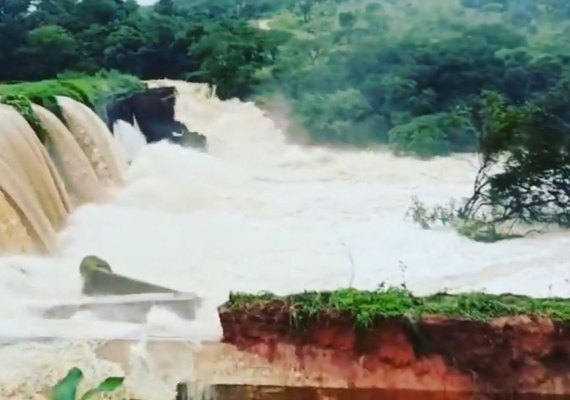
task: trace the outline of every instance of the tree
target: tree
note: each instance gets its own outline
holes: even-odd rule
[[[64,70],[66,66],[71,65],[77,56],[76,52],[77,46],[75,39],[63,28],[57,25],[47,25],[35,29],[29,32],[29,37],[28,44],[22,50],[36,74],[38,79],[41,79],[56,75]]]
[[[501,95],[489,91],[484,97],[480,107],[474,110],[473,118],[480,134],[481,167],[476,180],[473,194],[461,211],[463,217],[475,218],[489,211],[491,216],[490,222],[499,223],[510,221],[535,222],[555,224],[570,228],[570,125],[537,106],[529,104],[518,106],[509,105]]]
[[[35,28],[47,25],[56,25],[69,28],[73,25],[78,23],[74,15],[77,4],[77,0],[38,0],[33,2],[34,7],[27,20],[27,21],[31,27]]]
[[[252,28],[244,23],[233,25],[225,23],[212,25],[197,43],[190,46],[188,55],[200,61],[200,70],[189,75],[189,78],[199,79],[216,85],[218,95],[224,98],[234,97],[245,98],[250,94],[255,81],[255,72],[271,61],[273,49],[267,47],[268,43],[264,41],[264,32]]]
[[[144,62],[142,50],[147,45],[146,34],[134,26],[124,25],[109,34],[104,42],[103,53],[103,62],[106,67],[112,69],[118,69],[138,76],[142,76],[144,71]]]
[[[566,18],[570,17],[570,3],[565,0],[542,0],[543,5],[546,13],[547,13],[551,16],[558,18]]]
[[[369,104],[359,91],[352,89],[348,89],[343,91],[338,91],[326,95],[318,96],[309,94],[304,96],[300,102],[299,112],[304,123],[313,133],[313,138],[318,142],[346,143],[357,144],[361,143],[369,139],[369,132],[359,132],[358,125],[373,113]]]
[[[88,24],[107,25],[122,18],[120,3],[115,0],[81,0],[76,7],[76,13],[83,23]]]
[[[15,22],[23,20],[31,5],[31,0],[0,0],[0,23]]]
[[[312,16],[311,13],[313,8],[313,4],[312,0],[303,0],[299,5],[299,9],[301,13],[304,22],[306,23],[310,21]]]
[[[447,155],[453,152],[471,151],[476,143],[476,135],[468,119],[460,112],[453,113],[447,113],[433,114],[417,117],[408,123],[400,125],[394,128],[388,133],[389,141],[395,151],[402,154],[414,154],[426,158],[432,157],[438,155]]]
[[[339,24],[342,28],[348,30],[353,28],[356,22],[356,15],[352,12],[340,12],[338,16]]]
[[[154,10],[159,14],[170,16],[175,15],[177,10],[174,0],[160,0],[154,5]]]

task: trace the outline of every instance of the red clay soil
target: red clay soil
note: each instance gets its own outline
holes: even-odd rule
[[[379,320],[369,329],[357,329],[352,318],[332,313],[323,315],[300,328],[294,326],[288,310],[277,302],[263,307],[253,307],[245,311],[232,310],[222,307],[218,310],[223,332],[223,341],[244,353],[253,354],[263,359],[271,369],[293,368],[292,373],[310,376],[315,386],[367,389],[406,390],[437,392],[496,393],[507,394],[522,393],[570,396],[570,328],[548,320],[522,317],[498,319],[490,322],[465,321],[431,316],[413,324],[403,319]]]
[[[528,395],[517,395],[513,394],[503,395],[498,394],[488,395],[481,395],[452,392],[424,392],[397,390],[390,391],[375,389],[333,389],[309,387],[285,387],[263,386],[229,385],[218,385],[213,388],[214,398],[228,400],[468,400],[557,400],[568,399],[564,396]]]

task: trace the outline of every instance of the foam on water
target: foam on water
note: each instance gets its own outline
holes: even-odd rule
[[[115,121],[113,128],[113,132],[115,137],[119,143],[121,152],[122,151],[127,162],[131,162],[140,151],[147,143],[146,139],[140,130],[136,125],[134,126],[122,120]]]
[[[559,233],[492,244],[474,243],[445,228],[426,231],[403,218],[414,194],[432,203],[469,195],[477,164],[474,156],[458,156],[425,161],[395,157],[385,152],[342,152],[287,144],[281,132],[254,104],[218,100],[202,85],[175,83],[181,96],[176,110],[179,118],[208,137],[210,155],[164,143],[150,144],[138,149],[127,172],[125,186],[109,203],[84,205],[73,213],[66,227],[58,236],[59,252],[51,258],[15,257],[0,259],[0,335],[16,334],[30,327],[38,337],[45,333],[68,338],[71,325],[78,329],[73,338],[95,336],[130,337],[160,335],[185,336],[193,340],[216,339],[221,334],[215,307],[225,300],[230,290],[257,291],[267,290],[282,294],[309,289],[333,289],[351,284],[360,288],[373,288],[382,282],[398,284],[405,280],[409,288],[421,293],[447,288],[452,290],[485,289],[495,292],[507,291],[533,295],[568,295],[570,291],[561,274],[570,264],[567,253],[570,236]],[[146,326],[97,322],[87,315],[74,321],[45,321],[29,316],[23,309],[27,302],[80,297],[79,261],[87,254],[95,254],[109,262],[115,272],[183,291],[195,292],[206,300],[195,322],[185,323],[166,312],[153,310]],[[0,386],[20,380],[13,370],[37,370],[86,360],[93,376],[109,367],[103,361],[97,369],[87,346],[71,347],[60,353],[58,343],[29,344],[0,347],[0,359],[9,360],[10,372],[0,368]],[[47,381],[40,372],[35,379]]]

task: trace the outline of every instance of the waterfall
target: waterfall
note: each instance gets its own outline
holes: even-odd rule
[[[0,346],[0,399],[37,398],[36,391],[62,378],[70,367],[80,366],[94,383],[116,373],[97,357],[95,347],[69,342],[62,338],[181,338],[194,341],[219,339],[220,332],[216,308],[226,300],[230,291],[294,293],[306,290],[329,290],[350,285],[359,289],[375,289],[379,284],[396,285],[404,284],[418,294],[461,291],[509,292],[534,296],[568,296],[568,232],[561,232],[485,245],[465,239],[449,228],[424,230],[404,218],[412,196],[418,196],[429,204],[440,204],[469,195],[478,169],[477,155],[457,155],[425,161],[392,155],[383,151],[341,151],[330,148],[298,146],[290,143],[264,112],[251,103],[217,99],[206,85],[165,81],[150,84],[177,86],[176,118],[208,137],[209,153],[202,153],[163,141],[144,147],[130,165],[123,189],[107,203],[77,208],[61,239],[56,257],[5,257],[0,267],[0,334],[3,338],[25,337],[30,342]],[[69,320],[31,320],[23,305],[73,299],[81,290],[76,268],[87,253],[104,257],[117,272],[167,287],[199,294],[205,301],[194,322],[182,321],[167,312],[150,313],[146,325],[102,321],[85,313]],[[11,228],[0,231],[1,249],[22,247],[40,235],[55,244],[55,233],[32,187],[20,178],[20,172],[13,161],[13,151],[0,146],[0,223]],[[94,143],[110,144],[99,149],[99,162],[110,177],[104,156],[114,158],[108,130],[94,129],[86,133],[91,121],[75,102],[62,100],[68,120],[80,126],[68,130],[93,166],[93,151],[80,142],[81,134]],[[172,377],[151,365],[144,376],[136,374],[134,388],[144,378],[151,382]],[[14,127],[1,112],[0,137]],[[172,360],[181,355],[174,350],[161,352],[161,360]],[[56,154],[53,133],[48,131],[50,154]],[[34,342],[30,336],[62,339]],[[227,372],[234,379],[241,377],[234,367]],[[185,373],[185,365],[176,364],[176,373]],[[140,359],[125,353],[125,363]],[[137,398],[153,398],[151,393],[137,393]],[[61,172],[71,197],[74,190]]]
[[[0,127],[0,187],[4,193],[5,199],[20,216],[21,222],[30,236],[37,240],[48,250],[53,250],[55,245],[55,231],[62,227],[70,210],[70,203],[62,181],[53,164],[35,133],[24,118],[17,113],[13,108],[6,106],[0,106],[0,119],[2,123]],[[6,233],[7,228],[3,227]]]
[[[2,111],[2,120],[7,122],[2,126],[3,132],[0,136],[0,146],[3,150],[1,155],[14,171],[19,171],[22,180],[27,180],[27,182],[36,193],[37,198],[51,223],[56,229],[62,226],[70,209],[69,199],[58,174],[46,151],[33,130],[24,118],[14,108],[3,106]]]
[[[31,251],[34,245],[34,238],[40,238],[44,246],[52,250],[55,242],[55,234],[44,215],[37,212],[39,207],[32,203],[25,190],[19,190],[11,173],[4,162],[0,160],[0,249],[12,253],[25,253]],[[19,207],[15,206],[14,198],[22,200],[18,202]],[[25,216],[29,219],[35,211],[35,218],[24,220]],[[28,210],[28,215],[24,212]],[[34,221],[36,225],[32,225]]]
[[[135,115],[133,115],[133,125],[136,130],[140,131],[141,129],[137,119]]]
[[[62,109],[63,116],[72,134],[79,144],[91,163],[99,179],[108,184],[115,185],[120,185],[123,181],[123,173],[115,142],[110,131],[102,120],[91,110],[86,106],[79,102],[67,97],[57,97],[58,103]]]
[[[139,127],[135,117],[134,121],[135,125],[134,126],[122,120],[118,120],[113,127],[113,132],[115,137],[120,144],[123,153],[126,160],[129,164],[147,143],[146,139]]]
[[[37,105],[33,105],[33,110],[38,118],[47,135],[45,146],[50,156],[57,168],[67,187],[71,197],[75,199],[74,204],[80,204],[91,201],[95,201],[104,198],[105,187],[99,180],[87,156],[83,151],[67,127],[56,116],[46,109]]]
[[[103,199],[109,186],[122,183],[123,164],[118,154],[117,144],[102,120],[86,106],[67,97],[59,97],[58,100],[70,129],[51,112],[37,105],[31,106],[47,136],[43,145],[25,118],[10,106],[0,104],[0,252],[25,253],[36,249],[49,252],[56,251],[56,234],[65,224],[67,217],[74,207],[83,203]]]

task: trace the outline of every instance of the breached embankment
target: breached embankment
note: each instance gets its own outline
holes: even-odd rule
[[[404,291],[361,292],[350,290],[331,293],[310,293],[288,297],[235,295],[219,309],[224,342],[230,346],[212,347],[207,358],[212,366],[207,368],[212,380],[223,385],[240,385],[240,381],[250,387],[280,387],[293,393],[303,393],[302,389],[347,389],[360,393],[406,393],[413,398],[446,393],[454,398],[471,399],[475,396],[526,395],[570,396],[570,299],[532,299],[513,295],[495,296],[478,294],[438,295],[424,298],[414,297]],[[231,364],[237,366],[236,378],[228,374],[224,376],[217,371],[227,371]],[[258,398],[269,399],[283,398],[269,392]],[[244,389],[235,387],[236,393],[244,393]],[[334,398],[343,397],[340,391]]]

